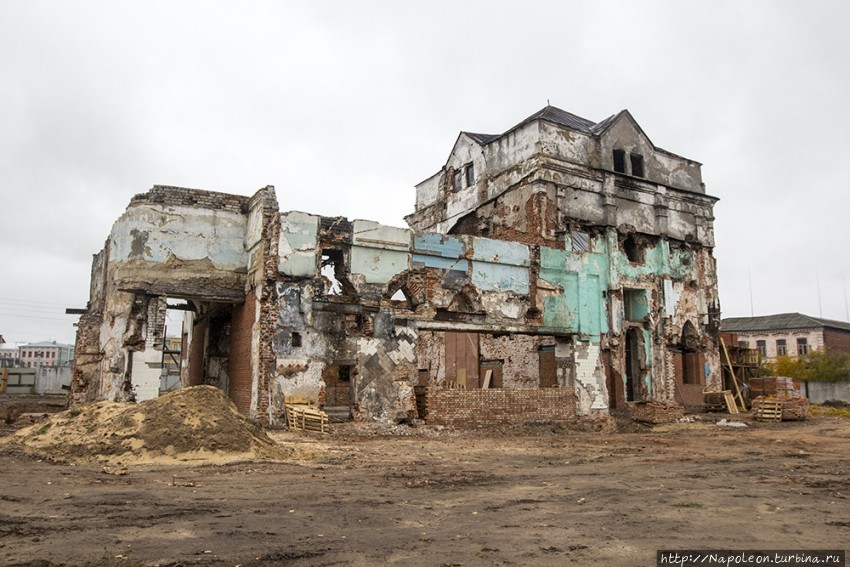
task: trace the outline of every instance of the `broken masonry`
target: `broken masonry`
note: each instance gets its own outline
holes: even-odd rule
[[[160,395],[166,315],[168,309],[185,310],[180,375],[181,386],[208,384],[223,390],[242,413],[271,423],[282,422],[285,396],[314,399],[330,413],[359,420],[403,421],[418,418],[442,424],[517,423],[603,417],[634,402],[652,401],[688,407],[701,405],[703,388],[720,388],[720,362],[717,339],[719,306],[713,245],[713,206],[717,199],[706,194],[699,163],[655,147],[627,110],[595,123],[548,105],[501,135],[461,132],[444,167],[416,187],[415,210],[406,219],[409,229],[293,211],[280,212],[273,186],[248,197],[160,185],[133,198],[93,261],[89,304],[79,323],[71,403],[99,400],[145,400]]]

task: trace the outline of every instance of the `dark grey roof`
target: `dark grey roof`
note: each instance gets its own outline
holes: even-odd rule
[[[808,316],[798,313],[788,313],[765,316],[728,318],[723,319],[721,323],[721,331],[726,332],[768,331],[826,327],[850,331],[850,323]]]
[[[508,133],[536,120],[544,120],[570,128],[591,135],[597,135],[624,111],[607,118],[598,124],[591,121],[550,105],[536,112],[505,132],[497,135],[466,132],[462,132],[479,144],[485,145],[499,139]]]
[[[463,132],[465,134],[481,145],[485,145],[501,137],[501,135],[483,134],[479,133]]]
[[[596,124],[592,121],[578,116],[553,106],[547,106],[525,119],[512,129],[520,127],[527,123],[540,119],[545,120],[571,128],[582,132],[591,133],[591,128]]]

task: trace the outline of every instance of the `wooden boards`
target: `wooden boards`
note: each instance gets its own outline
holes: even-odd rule
[[[304,398],[292,396],[286,396],[284,405],[286,416],[287,424],[290,429],[326,433],[328,430],[328,417],[326,413],[314,406],[308,398]]]

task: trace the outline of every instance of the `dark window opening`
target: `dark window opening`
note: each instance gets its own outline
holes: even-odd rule
[[[785,356],[787,353],[787,349],[786,340],[782,339],[778,339],[776,342],[776,346],[777,356]]]
[[[462,188],[462,174],[461,170],[455,170],[453,177],[453,183],[452,188],[454,192],[460,191]]]
[[[350,382],[351,376],[351,365],[339,365],[338,370],[338,380],[341,382]]]
[[[631,168],[631,172],[633,176],[638,177],[644,177],[644,170],[643,157],[638,154],[630,154]]]
[[[797,338],[797,356],[804,356],[808,354],[808,346],[806,338]]]
[[[623,242],[623,250],[629,261],[639,263],[643,261],[643,255],[642,250],[637,241],[633,235],[629,235]]]
[[[642,340],[637,329],[631,328],[626,332],[625,351],[626,401],[631,402],[641,400],[640,382],[642,377],[641,366],[641,348],[640,344]]]
[[[766,341],[764,340],[757,340],[756,342],[757,348],[761,357],[766,357]]]
[[[625,151],[616,149],[613,152],[613,159],[614,171],[620,173],[626,173],[625,158]]]
[[[301,334],[297,332],[293,332],[291,335],[291,346],[294,347],[301,347],[302,345],[302,338]]]
[[[466,186],[468,187],[474,185],[475,181],[474,169],[473,164],[469,163],[465,168]]]

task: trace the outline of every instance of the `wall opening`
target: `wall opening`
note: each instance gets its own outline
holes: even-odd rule
[[[614,171],[620,173],[626,173],[625,156],[625,151],[620,149],[613,149],[613,161]]]
[[[322,378],[325,384],[325,395],[324,406],[327,408],[349,408],[351,403],[352,394],[351,389],[353,370],[353,365],[346,363],[334,363],[332,364],[326,364],[322,373]]]
[[[543,345],[538,350],[539,372],[539,388],[553,388],[558,387],[557,376],[557,365],[554,345]]]
[[[622,244],[624,253],[629,261],[635,263],[643,263],[643,249],[639,244],[634,236],[631,234],[624,239]]]
[[[699,339],[694,325],[688,320],[683,327],[680,343],[682,351],[682,383],[690,385],[702,385],[703,381],[703,358],[699,350]]]
[[[445,336],[445,379],[447,384],[467,389],[479,388],[479,335],[475,333],[454,332],[446,331]]]
[[[641,367],[642,339],[640,330],[635,328],[629,328],[626,333],[625,350],[626,400],[630,402],[641,400],[640,383],[642,372]]]
[[[323,292],[325,296],[347,297],[352,298],[356,296],[356,291],[347,276],[344,254],[341,250],[333,249],[323,249],[321,260],[320,273],[324,286]]]
[[[631,168],[631,174],[636,177],[644,178],[644,167],[643,156],[638,154],[630,154]]]

